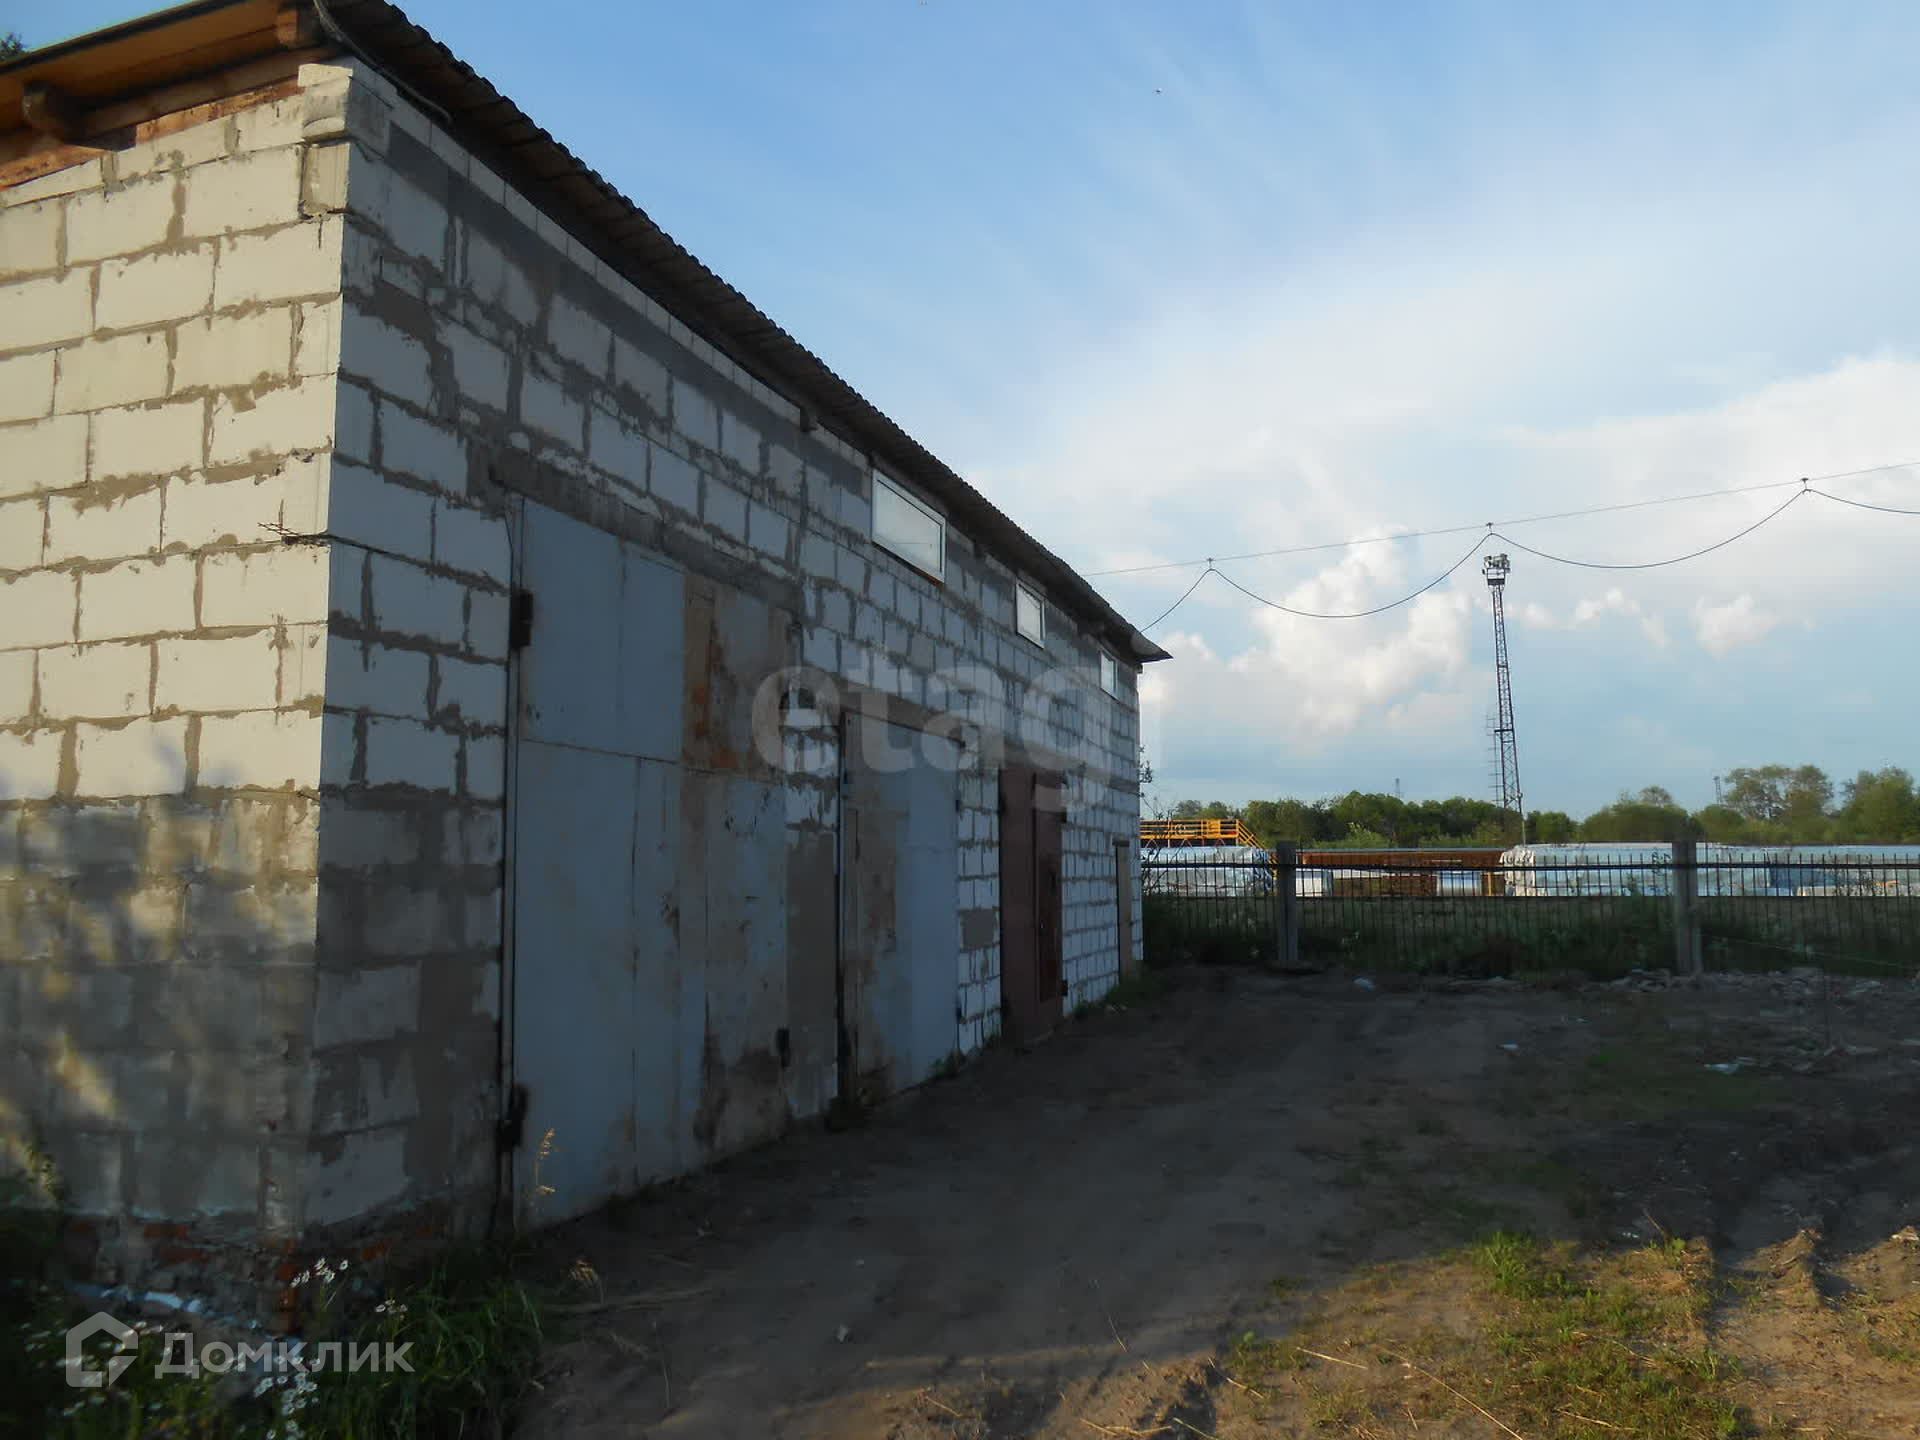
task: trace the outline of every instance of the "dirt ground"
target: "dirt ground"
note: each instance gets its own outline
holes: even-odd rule
[[[1920,1084],[1920,985],[1792,976],[1617,983],[1391,982],[1391,978],[1208,971],[1168,976],[1161,994],[1080,1019],[1029,1053],[1000,1048],[843,1131],[804,1133],[550,1235],[542,1259],[584,1308],[563,1317],[522,1435],[974,1440],[1109,1435],[1440,1437],[1920,1436]]]

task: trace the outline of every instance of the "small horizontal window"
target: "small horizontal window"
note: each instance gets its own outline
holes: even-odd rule
[[[1118,662],[1112,654],[1102,651],[1100,657],[1100,681],[1102,689],[1110,695],[1118,697],[1120,693]]]
[[[872,534],[876,543],[936,579],[944,579],[944,551],[945,525],[941,517],[876,471],[873,475]]]
[[[1016,625],[1018,633],[1037,644],[1045,645],[1045,605],[1040,593],[1023,584],[1016,584]]]

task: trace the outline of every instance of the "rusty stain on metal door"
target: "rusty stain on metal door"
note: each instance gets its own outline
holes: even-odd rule
[[[1023,1043],[1047,1034],[1059,1022],[1063,1009],[1062,878],[1064,791],[1060,777],[1022,766],[1009,766],[1001,772],[1001,974],[1004,1016],[1011,1038]]]

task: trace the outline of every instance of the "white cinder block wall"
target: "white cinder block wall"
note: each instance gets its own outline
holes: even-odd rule
[[[320,199],[339,126],[323,98],[287,85],[237,115],[183,115],[175,132],[0,191],[0,1130],[12,1163],[37,1145],[55,1162],[106,1278],[169,1279],[178,1265],[248,1285],[264,1277],[256,1241],[295,1234],[308,1121],[329,552],[280,538],[322,528],[332,442],[344,224]]]
[[[1099,997],[1118,976],[1115,841],[1134,842],[1138,796],[1098,782],[1135,773],[1136,671],[1122,663],[1117,698],[1099,689],[1099,647],[1072,615],[1050,603],[1044,650],[1014,631],[1014,571],[950,524],[946,584],[937,585],[871,543],[871,460],[697,338],[362,66],[310,66],[267,103],[0,193],[0,918],[19,938],[0,947],[8,1140],[45,1137],[121,1266],[200,1265],[221,1234],[309,1241],[420,1214],[471,1226],[495,1191],[510,573],[507,503],[515,491],[667,551],[692,574],[765,597],[793,619],[787,661],[915,708],[962,713],[976,729],[960,794],[954,1049],[976,1050],[1000,1027],[998,737],[1015,732],[1093,779],[1068,792],[1065,939],[1069,1006]],[[794,736],[789,829],[810,866],[835,815],[832,746]]]

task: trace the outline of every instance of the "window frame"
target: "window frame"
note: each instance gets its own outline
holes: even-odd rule
[[[871,470],[872,491],[870,499],[869,537],[874,544],[920,573],[944,585],[947,548],[947,519],[912,493],[902,484],[875,468]],[[880,528],[880,494],[882,490],[931,522],[938,537],[937,568],[931,569],[884,538]]]
[[[1039,588],[1015,579],[1014,629],[1022,638],[1042,649],[1046,647],[1047,628],[1046,624],[1047,606],[1045,595]],[[1037,618],[1035,631],[1030,631],[1021,623],[1022,599],[1030,599]]]
[[[1099,653],[1099,674],[1100,688],[1108,695],[1117,699],[1121,697],[1120,676],[1120,663],[1117,657],[1109,650],[1103,647]]]

